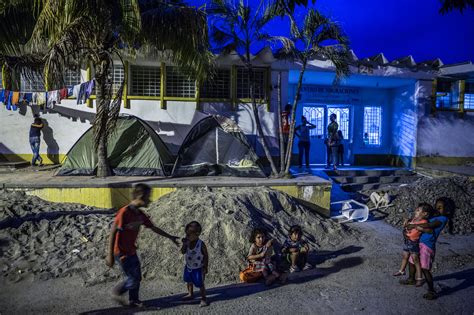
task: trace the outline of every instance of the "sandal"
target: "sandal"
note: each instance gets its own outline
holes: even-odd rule
[[[423,278],[418,278],[417,280],[416,278],[415,285],[416,287],[420,287],[424,285],[425,281]]]
[[[423,295],[423,298],[429,300],[433,300],[437,298],[437,293],[433,291],[428,291],[427,293]]]
[[[415,285],[416,283],[417,282],[413,279],[403,279],[398,282],[402,285]]]
[[[306,263],[303,268],[303,270],[308,270],[313,268],[313,266],[311,264],[307,263]]]
[[[398,271],[392,275],[395,277],[402,276],[404,276],[405,275],[405,271]]]

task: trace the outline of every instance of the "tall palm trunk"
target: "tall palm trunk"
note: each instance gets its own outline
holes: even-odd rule
[[[108,134],[107,125],[109,114],[110,91],[107,84],[109,67],[110,65],[108,60],[101,60],[99,64],[96,67],[96,76],[95,74],[96,82],[96,115],[94,123],[94,133],[96,140],[96,146],[98,158],[97,173],[97,177],[106,177],[111,175],[110,170],[109,162],[107,158],[107,146]]]
[[[255,87],[255,78],[253,68],[251,64],[248,64],[247,67],[249,72],[250,86],[250,93],[252,100],[252,107],[255,121],[260,142],[264,150],[266,157],[271,165],[272,175],[276,176],[278,173],[270,152],[268,144],[264,134],[259,115],[258,111],[258,107],[256,102]]]
[[[308,60],[304,59],[302,64],[302,68],[301,68],[295,96],[293,103],[291,115],[291,120],[289,137],[288,144],[286,151],[286,160],[285,175],[289,174],[289,169],[291,165],[292,150],[295,131],[296,114],[296,110],[297,106],[303,79],[304,73],[307,65],[307,61]]]

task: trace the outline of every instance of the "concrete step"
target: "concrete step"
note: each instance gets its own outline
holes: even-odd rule
[[[359,170],[351,170],[339,169],[337,170],[325,170],[326,174],[331,177],[339,177],[343,176],[347,177],[366,176],[372,177],[391,176],[408,176],[416,174],[416,173],[410,170],[404,169],[389,170],[379,169],[381,170],[376,169],[372,170],[373,169]]]
[[[379,182],[367,183],[355,183],[341,184],[342,189],[347,192],[355,192],[365,190],[371,190],[380,189],[384,187],[391,186],[406,184],[412,183],[420,178],[420,176],[408,176],[404,177],[391,178],[394,180],[392,182],[390,178],[386,177]]]
[[[8,162],[2,161],[4,162],[0,162],[0,169],[3,170],[13,170],[30,166],[30,162],[26,161],[14,162]]]
[[[343,184],[356,184],[379,183],[386,183],[399,182],[400,180],[401,179],[405,177],[410,177],[408,176],[379,176],[381,177],[373,176],[360,176],[350,177],[340,176],[332,177],[332,179],[338,183]],[[415,175],[410,175],[410,176],[414,176]]]

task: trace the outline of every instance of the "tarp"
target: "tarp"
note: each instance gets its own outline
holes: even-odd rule
[[[144,121],[134,116],[120,116],[117,122],[116,128],[108,140],[107,151],[108,160],[113,174],[124,176],[166,176],[171,168],[174,161],[166,146],[155,131]],[[67,154],[66,159],[59,171],[57,175],[96,175],[98,159],[93,140],[93,129],[89,128],[79,139]]]
[[[222,116],[215,115],[204,118],[195,125],[188,134],[180,148],[172,173],[172,177],[193,176],[215,176],[220,175],[246,177],[267,177],[258,161],[258,157],[247,141],[246,137],[236,123],[232,120]]]

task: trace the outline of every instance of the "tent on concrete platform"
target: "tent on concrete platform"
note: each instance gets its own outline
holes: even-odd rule
[[[215,115],[204,118],[195,125],[188,134],[180,148],[172,173],[172,177],[195,176],[218,176],[216,175],[247,177],[267,177],[258,161],[258,157],[247,141],[246,137],[236,123],[232,120],[222,116]]]
[[[164,143],[156,132],[144,121],[134,116],[120,116],[117,122],[116,128],[109,138],[107,150],[109,163],[113,174],[123,176],[166,176],[173,165],[174,159]],[[93,128],[90,128],[81,136],[68,153],[64,162],[57,175],[96,175],[98,159],[93,140]]]

